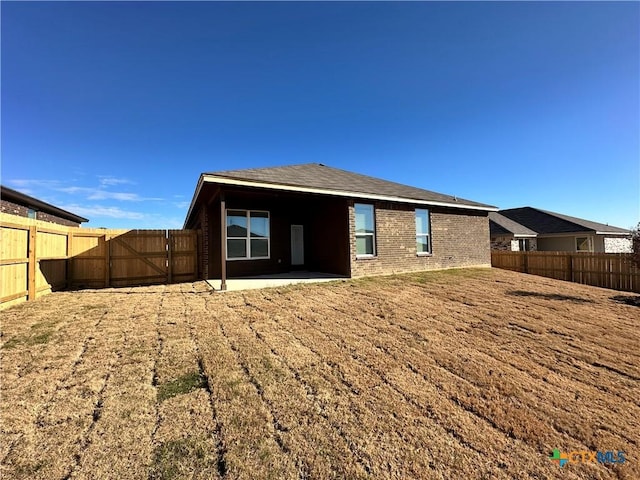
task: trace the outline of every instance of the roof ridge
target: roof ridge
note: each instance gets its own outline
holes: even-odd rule
[[[549,211],[541,209],[534,207],[528,207],[549,216],[555,217],[563,221],[574,225],[580,228],[591,228],[588,226],[583,224],[577,223],[571,220],[567,220],[565,217],[573,218],[577,220],[587,220],[585,219],[580,219],[576,217],[565,216],[556,212]],[[593,222],[596,223],[598,222]]]
[[[543,215],[548,218],[552,219],[557,222],[562,222],[568,226],[573,228],[577,228],[582,231],[592,231],[596,232],[601,231],[616,234],[621,234],[629,230],[603,223],[552,211],[530,206],[525,206],[521,207],[500,210],[499,212],[508,218],[512,218],[508,213],[519,212],[523,212],[527,211],[534,212],[539,215]]]

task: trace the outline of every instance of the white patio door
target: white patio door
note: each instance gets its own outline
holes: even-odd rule
[[[291,265],[304,265],[304,240],[303,225],[291,225]]]

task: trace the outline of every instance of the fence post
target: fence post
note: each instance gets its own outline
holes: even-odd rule
[[[569,254],[568,257],[568,280],[572,282],[575,282],[574,275],[573,256],[574,255]]]
[[[73,232],[70,228],[67,235],[67,258],[66,263],[67,261],[66,280],[66,287],[68,288],[72,285],[73,277]]]
[[[36,266],[37,262],[36,251],[37,226],[29,226],[28,255],[27,291],[28,290],[27,300],[34,300],[36,297]]]
[[[522,265],[523,269],[523,273],[528,273],[528,252],[522,252],[522,258],[523,260]]]
[[[167,269],[168,267],[167,274],[167,283],[172,283],[172,235],[171,230],[167,230],[166,241],[167,249],[166,247],[167,253]]]
[[[111,244],[108,234],[104,233],[105,255],[105,270],[104,274],[105,288],[108,288],[110,285],[110,254]]]

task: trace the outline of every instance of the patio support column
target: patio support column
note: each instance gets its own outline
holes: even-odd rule
[[[226,280],[226,211],[226,206],[225,195],[221,190],[220,195],[220,238],[221,246],[220,250],[221,258],[221,290],[224,291],[227,289]]]

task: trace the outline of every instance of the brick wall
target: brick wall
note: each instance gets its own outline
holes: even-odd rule
[[[199,224],[197,227],[202,233],[201,242],[202,248],[200,254],[200,271],[203,279],[209,279],[209,252],[210,248],[209,237],[210,234],[209,229],[209,218],[206,207],[202,206],[199,213]]]
[[[2,199],[0,202],[0,211],[4,213],[10,214],[27,218],[29,209],[28,207],[21,205]],[[40,211],[36,211],[36,219],[43,221],[68,226],[77,227],[81,224],[57,216]]]
[[[353,277],[469,266],[491,266],[490,254],[489,223],[486,212],[460,211],[451,209],[431,208],[432,255],[419,257],[416,252],[415,207],[408,205],[385,202],[374,202],[376,231],[376,256],[372,258],[356,258],[355,223],[354,201],[349,204],[350,253],[351,273]]]

